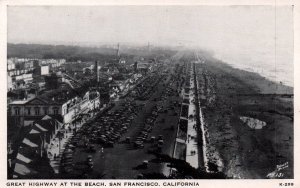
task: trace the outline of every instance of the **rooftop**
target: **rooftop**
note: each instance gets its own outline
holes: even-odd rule
[[[17,105],[21,105],[26,103],[30,100],[26,99],[28,100],[17,100],[10,103],[10,104]]]
[[[24,105],[29,102],[36,99],[45,102],[43,103],[58,105],[62,104],[73,98],[77,96],[81,97],[86,93],[86,89],[82,88],[76,89],[72,89],[69,85],[65,84],[60,87],[60,88],[52,90],[45,91],[45,92],[39,95],[34,98],[32,98],[24,100],[17,100],[10,103],[10,105]]]

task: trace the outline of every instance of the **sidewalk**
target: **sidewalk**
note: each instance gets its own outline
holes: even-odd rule
[[[69,139],[73,137],[73,133],[71,132],[63,134],[65,137],[61,139],[60,144],[59,144],[58,138],[54,138],[56,139],[52,141],[54,142],[50,142],[53,144],[52,147],[50,145],[50,149],[48,151],[48,157],[50,160],[50,165],[53,169],[56,174],[59,173],[59,169],[60,165],[61,156]],[[60,149],[59,149],[58,145],[59,146],[60,145]],[[55,156],[57,157],[54,157]]]
[[[191,77],[190,84],[190,91],[189,98],[190,102],[189,107],[189,118],[191,114],[194,117],[190,119],[188,119],[187,138],[186,143],[186,162],[188,162],[192,167],[197,168],[199,167],[198,158],[197,132],[196,127],[196,122],[194,119],[195,114],[196,116],[196,112],[194,103],[191,101],[193,101],[195,97],[194,92],[194,86],[193,77]]]
[[[73,133],[76,125],[76,130],[80,129],[83,124],[95,117],[94,115],[96,114],[92,113],[91,112],[91,117],[86,120],[80,122],[82,123],[78,124],[78,122],[75,126],[70,125],[71,127],[71,129],[67,128],[68,129],[62,129],[63,133],[64,132],[63,136],[60,141],[60,144],[59,142],[59,138],[57,137],[53,138],[47,151],[47,155],[50,160],[50,165],[53,169],[56,174],[59,173],[60,163],[62,155],[68,141],[73,137]],[[60,149],[59,147],[60,145]]]

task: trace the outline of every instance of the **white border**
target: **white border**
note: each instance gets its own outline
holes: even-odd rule
[[[2,87],[0,87],[0,105],[1,103],[0,112],[1,121],[0,130],[0,149],[1,153],[0,158],[0,163],[3,168],[0,172],[0,187],[6,187],[6,182],[14,182],[11,180],[7,181],[7,172],[6,168],[7,164],[6,147],[7,141],[6,137],[7,129],[6,95],[7,89],[6,76],[7,64],[6,66],[7,46],[7,6],[14,5],[26,6],[27,5],[53,5],[57,6],[66,5],[81,6],[100,5],[117,5],[121,6],[128,5],[180,5],[184,6],[189,5],[264,5],[294,5],[294,96],[294,109],[295,113],[294,126],[294,165],[295,163],[294,170],[295,170],[294,179],[277,180],[184,180],[187,181],[199,181],[201,187],[235,187],[241,187],[245,188],[252,187],[279,187],[279,183],[294,183],[294,187],[300,187],[300,183],[299,179],[300,169],[299,159],[300,155],[299,144],[300,140],[299,127],[299,121],[300,105],[298,97],[299,95],[299,89],[300,67],[299,63],[300,57],[299,58],[300,46],[300,0],[228,0],[148,0],[103,0],[99,1],[95,0],[17,0],[0,0],[0,83]],[[39,182],[67,182],[64,180],[39,180]],[[112,182],[112,180],[99,180],[102,182]],[[38,180],[28,180],[26,182],[35,182]],[[119,182],[124,182],[128,180],[115,180]],[[88,182],[94,182],[98,180],[88,180]],[[163,180],[157,180],[157,182],[167,182]],[[81,180],[75,180],[73,182],[83,181]],[[17,181],[21,183],[25,181]]]

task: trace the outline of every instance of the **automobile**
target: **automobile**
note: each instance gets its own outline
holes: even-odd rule
[[[162,140],[163,139],[163,135],[159,135],[158,138],[158,140]]]
[[[96,152],[95,145],[92,144],[88,146],[87,151],[90,152]]]
[[[93,168],[93,163],[92,156],[89,155],[87,158],[87,164],[89,168]]]
[[[97,143],[100,144],[102,144],[108,141],[106,137],[101,137],[97,139]]]
[[[90,139],[91,143],[97,143],[97,139],[93,137],[93,138]]]
[[[114,133],[112,133],[111,132],[110,137],[115,139],[119,137],[120,136]]]
[[[88,155],[87,158],[88,161],[91,161],[92,159],[92,155]]]
[[[163,145],[164,141],[162,140],[158,140],[158,145]]]
[[[141,149],[145,147],[144,146],[143,144],[139,144],[138,146],[137,144],[137,148]]]
[[[125,126],[123,127],[119,130],[123,133],[127,132],[127,127]]]
[[[152,143],[154,143],[155,139],[155,136],[151,136],[150,141]]]
[[[122,137],[121,136],[117,131],[113,133],[112,132],[112,136],[114,136],[118,138]]]
[[[143,174],[138,174],[137,177],[137,179],[143,179],[144,178]]]
[[[72,154],[63,154],[63,159],[61,160],[64,160],[73,159],[73,158]]]
[[[138,136],[135,140],[138,142],[143,142],[143,139],[139,137]]]
[[[67,166],[63,168],[63,171],[67,173],[71,173],[73,170],[72,166]]]
[[[143,144],[143,141],[135,141],[134,144],[134,146],[137,146]]]
[[[109,141],[114,142],[118,139],[117,138],[116,136],[110,136],[109,139]]]
[[[148,136],[148,134],[143,134],[142,137],[145,141],[146,140]]]
[[[141,136],[140,136],[136,138],[136,140],[140,140],[145,141],[145,138]]]
[[[142,164],[142,165],[144,168],[148,168],[148,166],[149,162],[146,160],[144,160]]]
[[[114,147],[114,143],[111,141],[109,141],[105,143],[104,146],[105,147],[111,148]]]

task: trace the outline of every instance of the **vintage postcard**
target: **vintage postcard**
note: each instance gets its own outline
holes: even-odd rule
[[[202,187],[230,187],[234,186],[253,187],[300,187],[297,157],[297,143],[299,139],[297,94],[299,51],[299,1],[101,1],[13,1],[1,1],[1,120],[1,156],[2,162],[1,187]]]

